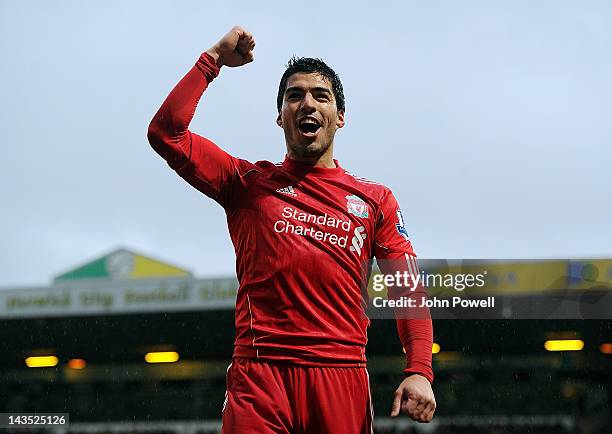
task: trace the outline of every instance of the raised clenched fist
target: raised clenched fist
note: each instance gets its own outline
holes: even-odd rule
[[[235,26],[212,47],[206,52],[215,59],[217,66],[222,66],[237,67],[252,62],[254,58],[253,54],[253,50],[255,46],[255,41],[252,34],[239,26]]]

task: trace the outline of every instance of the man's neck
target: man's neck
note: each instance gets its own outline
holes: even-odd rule
[[[299,156],[293,152],[288,148],[287,154],[288,158],[292,160],[311,165],[314,167],[323,168],[337,168],[336,164],[333,158],[333,146],[330,146],[324,154],[317,156],[307,157]]]

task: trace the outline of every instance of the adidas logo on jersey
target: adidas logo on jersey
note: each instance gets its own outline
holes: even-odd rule
[[[289,186],[281,188],[280,188],[275,191],[277,192],[292,196],[297,197],[297,194],[294,189],[293,186]]]

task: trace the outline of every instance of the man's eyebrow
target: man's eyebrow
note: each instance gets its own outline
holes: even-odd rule
[[[327,88],[323,87],[315,87],[311,89],[314,92],[326,93],[330,95],[333,93]],[[294,92],[292,91],[303,92],[303,88],[295,86],[291,86],[293,87],[288,87],[285,92],[285,93]]]
[[[315,87],[313,90],[313,91],[326,93],[330,95],[333,93],[327,88],[323,87]]]
[[[292,87],[288,87],[285,91],[285,93],[287,93],[295,91],[302,91],[302,88],[294,86]]]

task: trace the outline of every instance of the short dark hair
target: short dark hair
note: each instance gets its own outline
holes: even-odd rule
[[[329,80],[332,86],[332,91],[335,98],[338,111],[345,111],[345,100],[341,81],[337,73],[323,61],[317,58],[299,57],[293,56],[288,63],[286,69],[281,78],[277,98],[277,109],[280,114],[282,106],[284,94],[286,90],[288,78],[292,75],[298,73],[317,73]]]

